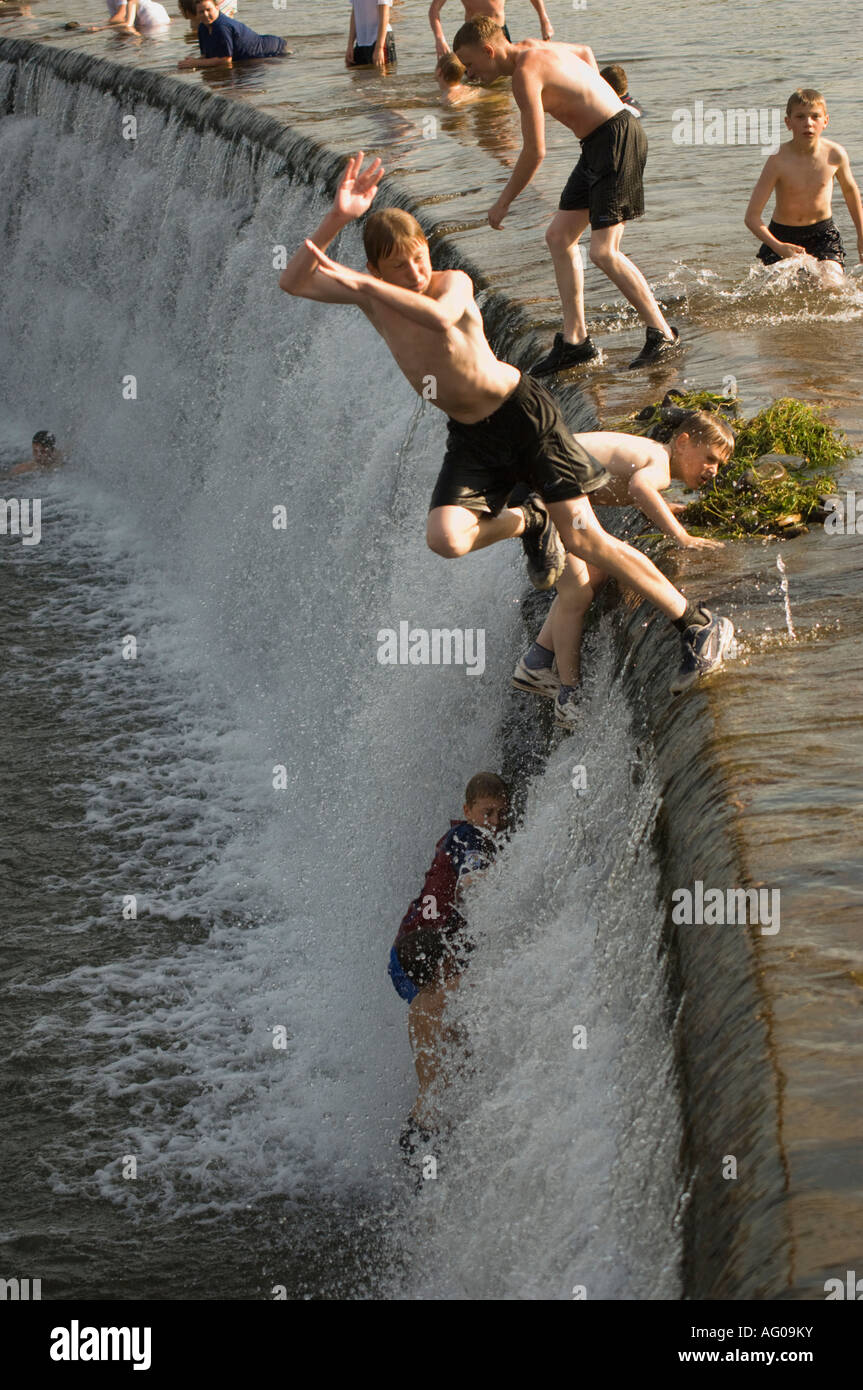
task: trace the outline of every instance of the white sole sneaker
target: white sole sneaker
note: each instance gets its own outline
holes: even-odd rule
[[[560,677],[553,668],[532,669],[527,667],[522,656],[514,670],[511,683],[513,687],[526,693],[538,695],[544,698],[556,699],[560,684]]]

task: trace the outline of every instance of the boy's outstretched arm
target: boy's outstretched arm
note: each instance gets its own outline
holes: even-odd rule
[[[486,215],[491,228],[500,229],[511,204],[533,178],[545,158],[545,114],[542,104],[542,87],[539,77],[530,71],[525,75],[521,69],[517,69],[513,77],[512,91],[521,112],[523,146],[507,184],[496,202]]]
[[[647,465],[634,473],[628,485],[628,490],[633,502],[658,528],[661,532],[675,541],[679,547],[705,549],[723,548],[723,541],[691,536],[677,519],[661,495],[658,486],[658,480],[651,475],[651,466]]]
[[[776,254],[783,258],[788,258],[800,254],[804,254],[805,248],[796,244],[781,242],[770,233],[763,220],[763,211],[778,181],[777,155],[770,155],[767,160],[753,191],[745,214],[744,221],[747,228]]]
[[[843,193],[847,207],[855,226],[857,233],[858,258],[863,262],[863,205],[859,188],[852,174],[847,153],[843,148],[841,162],[837,171],[837,178]]]
[[[374,200],[384,169],[379,159],[374,159],[366,170],[362,170],[363,150],[349,159],[329,211],[311,239],[318,251],[322,253],[343,228],[364,214]],[[282,290],[296,296],[332,303],[360,303],[357,292],[331,278],[318,274],[318,256],[312,252],[307,241],[299,248],[280,275],[279,285]]]

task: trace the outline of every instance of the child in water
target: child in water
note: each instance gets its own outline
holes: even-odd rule
[[[668,445],[639,435],[604,431],[575,434],[574,438],[604,466],[612,481],[590,494],[593,506],[637,506],[659,530],[682,548],[721,549],[723,542],[689,535],[674,513],[685,508],[667,504],[661,495],[675,479],[695,490],[709,482],[734,451],[734,434],[719,415],[701,411],[685,411]],[[592,600],[609,576],[569,553],[565,569],[557,583],[557,595],[537,639],[518,662],[511,682],[517,689],[555,700],[555,723],[569,729],[576,727],[579,717],[577,690],[580,678],[580,651],[585,619]],[[699,677],[698,663],[694,658],[682,668],[671,690],[679,694]]]
[[[447,53],[437,61],[435,76],[442,93],[442,104],[450,106],[463,104],[477,99],[480,95],[479,89],[464,84],[465,69],[453,53]]]
[[[32,453],[31,458],[17,464],[8,471],[10,476],[43,469],[52,469],[60,466],[63,462],[62,456],[56,445],[56,438],[51,432],[43,430],[34,434],[32,441]]]
[[[453,820],[449,830],[438,842],[422,888],[404,915],[390,953],[389,974],[397,993],[409,1003],[409,1032],[418,1082],[418,1094],[400,1142],[407,1158],[414,1154],[417,1141],[427,1145],[440,1124],[433,1093],[446,1043],[455,1041],[445,1027],[443,1015],[450,991],[457,987],[473,947],[466,922],[459,909],[462,892],[477,874],[487,870],[499,847],[499,836],[505,830],[509,812],[509,794],[505,782],[496,773],[480,772],[471,778],[465,790],[462,820]]]
[[[640,106],[632,97],[628,88],[628,79],[624,68],[618,64],[610,64],[600,70],[600,75],[612,88],[624,104],[639,118],[643,115],[643,110]]]
[[[234,62],[267,57],[282,57],[291,53],[283,37],[272,35],[260,35],[245,25],[222,14],[215,0],[199,0],[197,11],[199,20],[198,37],[200,56],[190,56],[178,62],[178,69],[187,70],[216,65],[230,65]]]
[[[787,100],[785,122],[792,138],[769,156],[754,189],[745,216],[745,225],[763,243],[756,256],[765,266],[806,254],[818,262],[818,273],[824,285],[841,283],[844,273],[845,253],[840,234],[832,217],[832,181],[837,178],[856,229],[858,257],[863,261],[863,207],[859,189],[851,173],[848,155],[842,146],[822,138],[829,119],[824,97],[815,89],[797,89]],[[775,194],[774,217],[766,228],[762,213],[771,194]]]

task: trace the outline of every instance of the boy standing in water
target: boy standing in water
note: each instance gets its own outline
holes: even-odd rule
[[[629,368],[638,368],[666,359],[679,344],[679,332],[668,325],[644,276],[619,249],[626,222],[644,214],[643,176],[648,143],[641,124],[601,76],[592,50],[588,46],[528,41],[512,45],[494,21],[481,17],[468,22],[457,32],[452,45],[470,77],[487,83],[505,75],[512,77],[512,91],[522,116],[523,147],[507,184],[488,214],[489,225],[499,230],[514,200],[532,180],[545,157],[545,116],[548,112],[581,141],[582,153],[561,195],[559,210],[545,232],[563,308],[563,326],[550,353],[531,369],[534,376],[547,375],[586,363],[599,355],[588,334],[584,312],[584,279],[579,242],[589,223],[591,230],[589,256],[633,306],[646,326],[646,342]]]
[[[580,561],[613,576],[662,611],[682,635],[684,672],[694,679],[720,665],[733,636],[732,623],[690,603],[643,554],[606,533],[598,523],[587,496],[611,481],[608,472],[571,435],[553,397],[536,381],[495,357],[487,341],[469,276],[460,270],[432,271],[428,243],[417,220],[399,208],[388,208],[367,218],[363,234],[368,268],[360,272],[329,259],[324,250],[341,230],[369,210],[384,171],[378,159],[362,172],[362,152],[350,159],[331,208],[315,233],[294,255],[278,281],[285,292],[321,302],[355,305],[367,316],[418,395],[431,401],[449,417],[447,452],[432,496],[426,542],[436,554],[452,559],[508,538],[522,537],[532,581],[538,589],[551,589],[564,568],[563,548]]]
[[[462,0],[464,15],[466,22],[481,15],[492,19],[501,29],[507,40],[512,41],[505,19],[505,0]],[[428,12],[430,24],[436,40],[436,51],[439,58],[450,51],[443,30],[440,16],[445,0],[433,0]],[[553,37],[554,31],[542,0],[529,0],[539,16],[542,39],[549,40]]]
[[[792,138],[768,158],[752,194],[744,219],[746,227],[764,243],[756,255],[767,266],[805,253],[815,258],[823,284],[838,284],[844,276],[845,253],[838,228],[832,218],[832,179],[837,178],[857,232],[858,257],[863,261],[863,209],[860,192],[851,172],[847,153],[842,146],[822,138],[829,119],[824,97],[813,89],[798,89],[788,98],[785,121]],[[762,213],[771,194],[775,194],[774,219],[765,228]]]
[[[412,902],[401,923],[390,953],[389,974],[397,993],[409,1003],[409,1032],[418,1082],[418,1094],[400,1143],[409,1157],[417,1140],[427,1144],[440,1124],[433,1091],[447,1044],[457,1041],[444,1028],[443,1015],[450,991],[457,986],[474,946],[467,934],[467,924],[459,909],[462,890],[491,864],[507,825],[510,804],[507,786],[497,774],[482,772],[471,778],[464,793],[463,819],[452,821],[449,831],[439,840],[421,892]]]
[[[661,495],[675,478],[694,490],[705,485],[732,456],[735,441],[732,430],[719,415],[701,411],[682,412],[682,418],[668,445],[643,436],[613,432],[582,432],[573,437],[605,466],[611,481],[590,496],[594,506],[637,506],[660,531],[682,548],[722,549],[722,541],[690,536]],[[579,717],[577,690],[580,677],[580,650],[585,619],[592,600],[609,576],[569,555],[566,570],[558,581],[556,597],[538,637],[515,667],[512,683],[517,689],[555,700],[555,722],[565,728],[575,728]],[[698,676],[692,665],[680,673],[672,687],[673,693],[682,693]]]

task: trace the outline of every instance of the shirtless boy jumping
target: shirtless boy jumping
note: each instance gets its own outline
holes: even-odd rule
[[[361,152],[349,160],[331,208],[313,236],[298,249],[279,278],[280,287],[288,293],[321,302],[355,305],[366,315],[418,395],[427,399],[431,387],[433,403],[449,417],[447,453],[433,493],[427,527],[427,544],[437,554],[452,559],[510,537],[522,537],[535,587],[552,588],[566,562],[559,543],[583,566],[592,565],[627,585],[665,614],[682,635],[684,672],[693,668],[700,675],[719,666],[734,634],[731,623],[691,604],[643,554],[606,533],[596,520],[587,495],[609,482],[608,472],[573,438],[552,396],[537,382],[494,356],[486,337],[469,276],[461,270],[432,271],[428,243],[417,220],[401,209],[387,208],[368,217],[362,232],[368,267],[361,272],[329,259],[325,249],[342,229],[369,210],[384,170],[377,159],[363,172]],[[523,500],[513,506],[511,493],[519,486]]]
[[[545,232],[563,308],[563,332],[556,335],[552,351],[531,369],[533,376],[547,375],[583,364],[599,355],[588,335],[584,313],[584,281],[579,240],[590,223],[590,257],[635,308],[647,329],[645,345],[629,367],[638,368],[665,359],[678,345],[679,333],[667,323],[644,276],[619,249],[626,221],[644,214],[642,177],[647,151],[647,138],[640,122],[601,76],[592,50],[586,46],[528,40],[512,45],[494,20],[479,17],[462,26],[452,43],[469,76],[485,82],[511,75],[513,95],[521,111],[523,147],[507,185],[488,214],[489,225],[499,230],[512,202],[532,180],[545,157],[545,114],[551,115],[575,134],[582,144],[582,154],[561,195],[560,208]]]
[[[787,101],[785,123],[793,138],[768,158],[752,194],[744,219],[748,229],[763,242],[756,257],[766,265],[775,265],[781,260],[808,254],[816,259],[820,277],[825,286],[842,281],[845,253],[838,228],[832,218],[832,179],[837,178],[857,232],[857,253],[863,262],[863,209],[860,192],[851,172],[848,156],[843,146],[821,138],[829,119],[824,96],[812,89],[797,89]],[[771,195],[775,193],[774,219],[765,228],[762,213]]]

